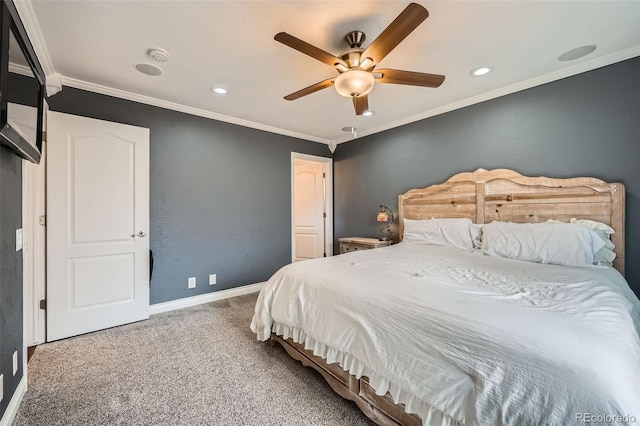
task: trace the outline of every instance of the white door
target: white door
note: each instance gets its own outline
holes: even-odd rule
[[[294,200],[295,212],[294,216],[295,228],[295,260],[297,261],[325,256],[325,212],[325,164],[311,161],[295,159],[295,185]]]
[[[149,309],[149,133],[148,129],[53,112],[48,112],[47,138],[47,341],[55,340],[149,318]]]

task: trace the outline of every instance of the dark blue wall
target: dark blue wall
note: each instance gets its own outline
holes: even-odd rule
[[[71,88],[66,88],[49,99],[50,108],[56,111],[150,128],[150,244],[155,256],[155,267],[151,285],[151,303],[157,303],[263,281],[281,267],[291,261],[291,151],[330,157],[330,152],[325,145],[239,126]],[[197,289],[187,289],[187,278],[197,276]],[[208,276],[217,273],[217,286],[208,286]]]
[[[15,231],[22,227],[22,159],[5,146],[0,146],[0,373],[4,374],[4,390],[3,399],[0,403],[0,419],[4,413],[23,375],[23,275],[22,251],[15,251]],[[36,107],[38,97],[34,98],[33,79],[10,73],[8,82],[9,102]],[[19,367],[15,377],[12,373],[14,351],[18,351]]]
[[[22,370],[23,338],[23,312],[22,251],[15,251],[16,243],[15,235],[16,229],[22,228],[22,159],[17,156],[6,146],[0,146],[0,371],[4,376],[3,398],[0,404],[0,419],[4,413],[23,375]],[[15,350],[19,354],[19,369],[15,376],[12,373],[13,364],[12,357]]]
[[[347,236],[375,236],[378,228],[375,219],[379,204],[386,204],[397,212],[397,195],[409,189],[442,182],[456,173],[481,168],[509,168],[526,175],[558,177],[592,176],[611,182],[621,182],[626,185],[626,277],[636,294],[640,294],[640,176],[640,57],[410,124],[339,145],[334,155],[335,207],[335,238]]]

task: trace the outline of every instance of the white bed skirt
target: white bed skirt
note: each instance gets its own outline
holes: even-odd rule
[[[286,340],[290,338],[296,343],[303,344],[306,350],[311,350],[315,356],[321,357],[328,364],[338,363],[341,368],[358,379],[364,376],[369,377],[369,383],[375,391],[376,395],[383,396],[389,393],[395,404],[404,404],[406,413],[418,415],[422,421],[424,426],[462,426],[463,424],[425,402],[373,371],[352,355],[335,349],[317,341],[308,335],[301,329],[273,322],[272,332]],[[265,340],[271,334],[268,330],[256,333]]]

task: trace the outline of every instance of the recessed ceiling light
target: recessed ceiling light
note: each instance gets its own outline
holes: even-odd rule
[[[575,48],[568,51],[560,55],[558,58],[559,61],[570,61],[578,59],[583,57],[591,53],[597,49],[597,45],[593,44],[594,45],[586,45]]]
[[[476,77],[483,76],[491,72],[494,69],[491,67],[478,67],[480,68],[473,69],[470,73],[470,75]]]
[[[362,115],[368,117],[374,115],[374,111],[370,110],[369,110],[362,112]]]
[[[212,89],[210,90],[216,94],[223,95],[228,93],[227,89],[224,88],[219,86],[215,86],[211,88]]]
[[[162,74],[163,70],[159,67],[158,66],[146,63],[138,63],[133,66],[140,72],[147,75],[154,76],[158,76]]]

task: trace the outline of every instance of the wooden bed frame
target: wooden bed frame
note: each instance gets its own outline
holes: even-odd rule
[[[479,169],[474,172],[459,173],[443,183],[420,189],[412,189],[399,196],[399,234],[402,241],[403,218],[416,219],[447,218],[470,218],[473,222],[481,224],[496,220],[509,222],[526,223],[544,222],[549,219],[568,221],[572,218],[596,220],[608,224],[615,230],[611,240],[616,244],[614,266],[620,273],[624,274],[625,228],[625,189],[622,183],[607,183],[599,179],[587,177],[560,179],[541,177],[525,177],[514,171],[505,169],[486,170]],[[344,398],[355,402],[368,417],[379,425],[421,425],[423,421],[416,415],[406,413],[403,405],[394,403],[389,395],[378,396],[369,384],[367,376],[359,379],[345,371],[337,364],[327,364],[322,358],[315,356],[301,345],[272,334],[271,341],[280,343],[291,357],[316,370],[322,375],[335,392]]]
[[[421,189],[412,189],[399,196],[399,234],[402,241],[403,229],[403,218],[414,219],[447,218],[470,218],[474,223],[482,224],[494,221],[525,223],[536,223],[554,219],[568,222],[571,218],[596,220],[607,224],[616,230],[611,239],[615,245],[616,258],[613,266],[624,276],[625,226],[625,186],[620,183],[607,183],[597,178],[583,177],[564,179],[557,179],[545,177],[528,177],[507,169],[484,170],[479,169],[474,172],[460,173],[452,177],[444,183]]]

